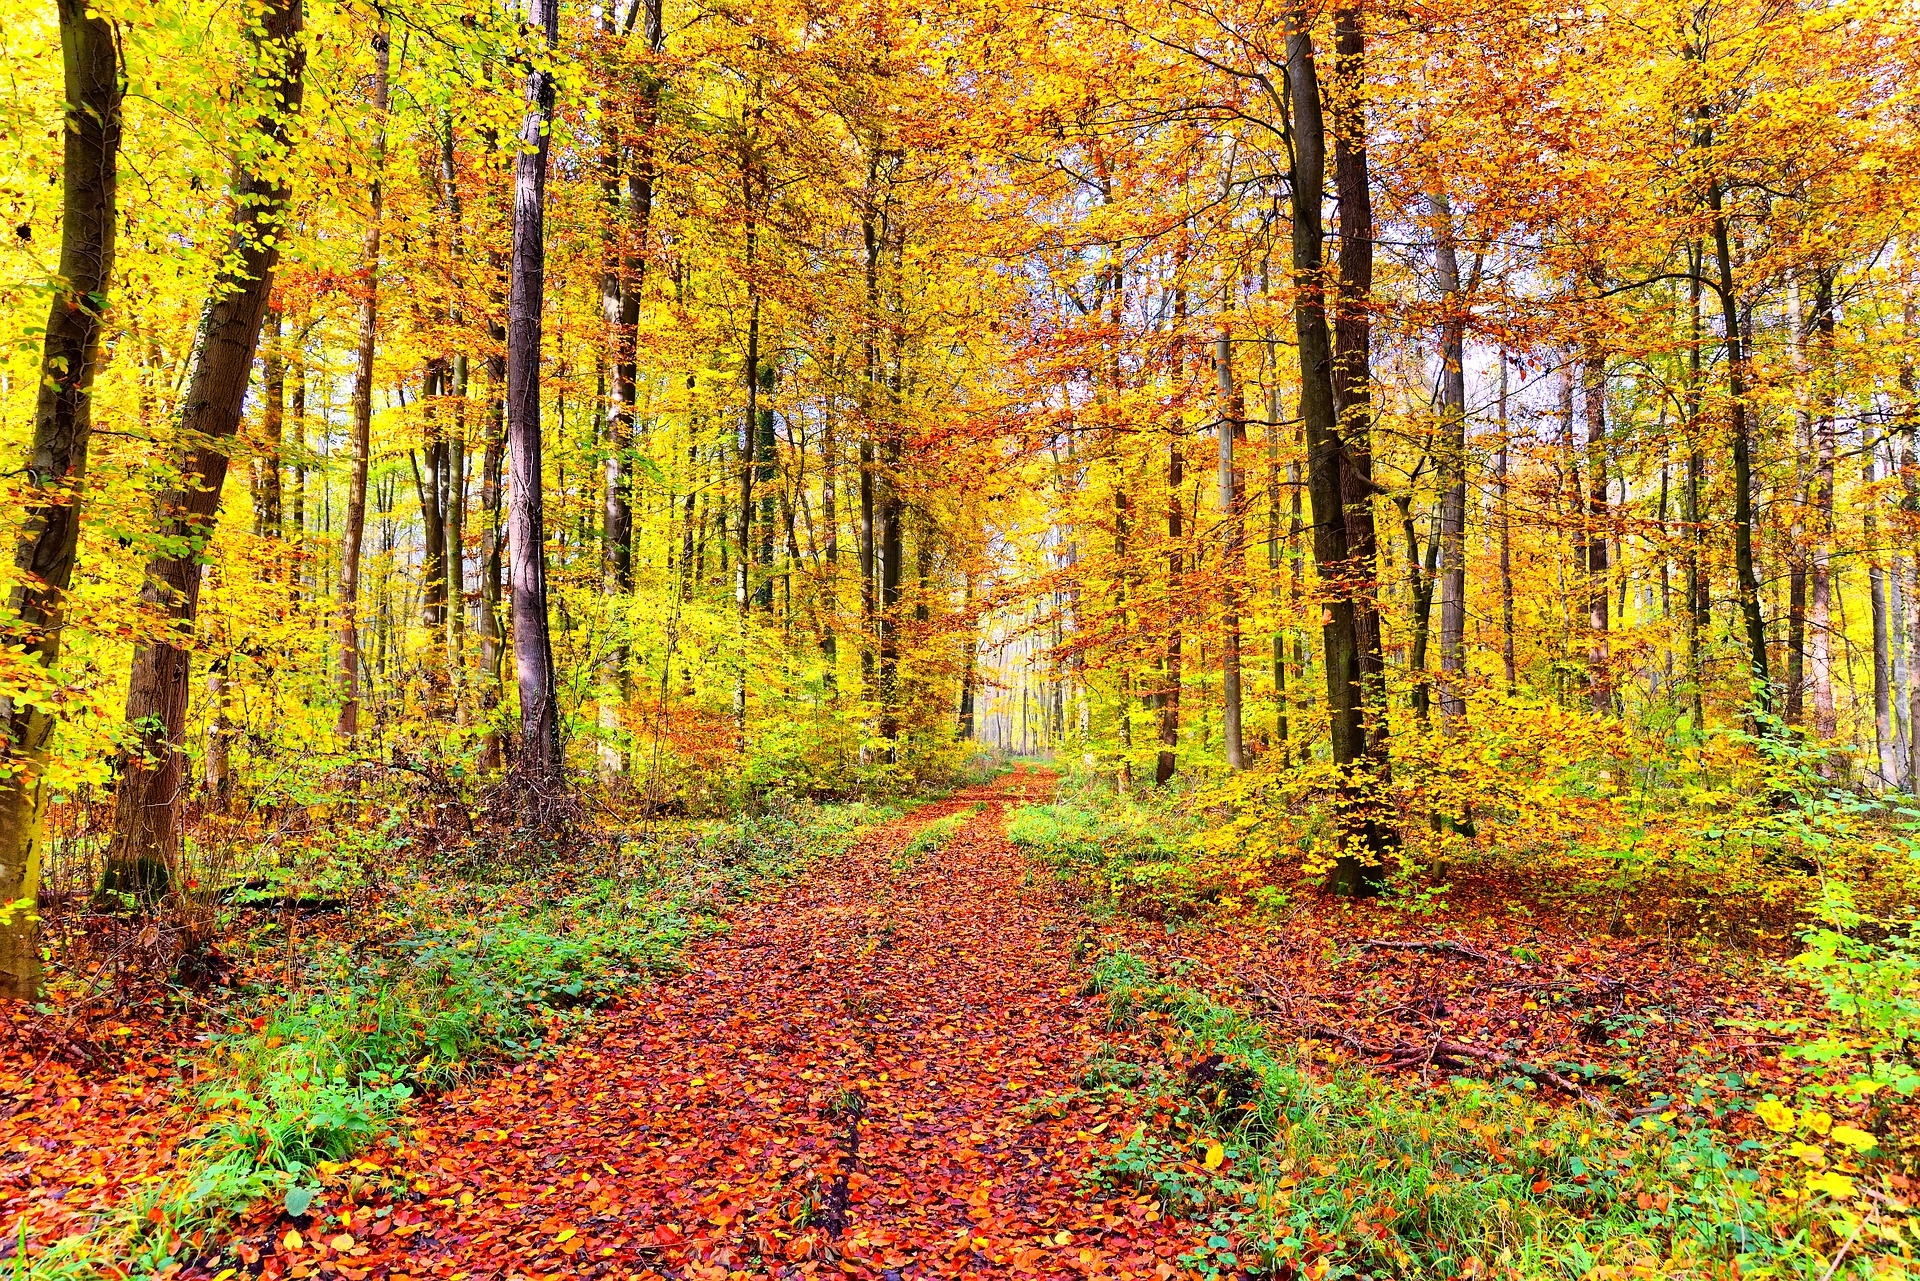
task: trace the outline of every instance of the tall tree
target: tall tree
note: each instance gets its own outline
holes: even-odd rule
[[[1326,133],[1312,39],[1304,13],[1297,9],[1287,39],[1287,78],[1290,91],[1293,164],[1290,183],[1292,216],[1291,242],[1300,379],[1300,411],[1308,452],[1308,488],[1313,510],[1314,557],[1323,599],[1322,638],[1332,761],[1342,772],[1340,851],[1329,884],[1337,893],[1358,894],[1367,889],[1371,841],[1361,772],[1368,756],[1368,728],[1363,710],[1362,638],[1358,626],[1358,577],[1371,571],[1350,545],[1346,481],[1351,472],[1335,398],[1335,346],[1327,315],[1327,292],[1324,279],[1322,196],[1325,179]]]
[[[524,114],[515,169],[506,366],[509,494],[508,538],[511,566],[511,618],[522,731],[515,770],[538,796],[563,782],[558,697],[549,627],[540,396],[540,360],[545,278],[544,222],[548,155],[556,92],[552,61],[558,41],[560,0],[532,0],[528,26],[539,35],[526,81]]]
[[[359,276],[358,349],[351,407],[351,472],[341,558],[336,681],[340,702],[335,733],[350,739],[359,733],[359,673],[361,657],[357,614],[362,563],[371,444],[371,428],[378,319],[378,303],[389,98],[390,37],[384,25],[374,35],[375,68],[370,93],[373,131],[370,162],[368,220],[363,231]]]
[[[250,24],[255,74],[248,103],[256,139],[241,151],[234,184],[234,221],[228,249],[214,277],[180,414],[178,482],[157,496],[158,549],[147,565],[141,603],[164,618],[165,630],[135,647],[126,705],[130,745],[115,797],[114,831],[108,845],[102,889],[150,901],[166,889],[177,854],[184,787],[184,742],[192,642],[204,564],[216,527],[219,504],[280,252],[289,193],[289,137],[302,102],[306,59],[302,0],[268,0]]]
[[[58,0],[64,87],[61,244],[59,265],[46,325],[32,439],[26,464],[27,508],[15,545],[15,568],[21,577],[7,603],[14,622],[9,639],[23,646],[25,659],[43,670],[59,658],[65,623],[64,596],[70,587],[78,542],[92,421],[93,385],[103,362],[100,336],[107,316],[114,268],[118,161],[121,141],[123,88],[118,42],[110,21],[79,0]],[[0,994],[26,999],[37,997],[41,976],[37,922],[45,774],[56,721],[52,703],[22,694],[0,700],[0,748],[5,751],[7,771],[0,783]]]
[[[1434,222],[1436,267],[1443,308],[1440,338],[1440,390],[1441,440],[1437,448],[1441,491],[1439,543],[1440,661],[1442,674],[1439,703],[1443,730],[1458,730],[1464,716],[1466,592],[1466,397],[1464,340],[1467,304],[1462,291],[1452,209],[1445,192],[1437,189],[1429,196]]]

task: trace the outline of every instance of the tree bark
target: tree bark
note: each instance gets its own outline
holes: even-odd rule
[[[1809,676],[1814,712],[1815,739],[1824,742],[1835,737],[1837,725],[1832,678],[1832,604],[1831,559],[1834,524],[1834,480],[1836,445],[1836,429],[1831,390],[1833,341],[1835,329],[1833,290],[1836,273],[1830,267],[1817,272],[1813,324],[1815,355],[1813,366],[1814,426],[1816,467],[1813,494],[1814,527],[1809,567]]]
[[[1609,626],[1609,532],[1611,524],[1608,494],[1608,479],[1605,357],[1597,339],[1590,336],[1582,360],[1582,389],[1587,428],[1586,445],[1588,469],[1587,538],[1585,557],[1588,615],[1588,669],[1591,706],[1596,715],[1610,715],[1615,709],[1610,667]]]
[[[235,181],[235,223],[228,252],[215,276],[181,413],[180,436],[189,444],[179,467],[180,485],[157,496],[162,548],[147,565],[141,603],[165,617],[168,627],[162,638],[144,641],[135,648],[126,706],[130,745],[115,797],[115,826],[107,849],[102,891],[152,901],[165,891],[178,854],[180,807],[185,790],[183,745],[189,688],[190,649],[205,558],[215,532],[217,512],[279,255],[281,229],[291,192],[283,180],[292,122],[301,108],[305,64],[302,0],[271,0],[257,20],[255,54],[260,95],[253,124],[261,139],[247,150],[268,160],[264,175],[242,162]]]
[[[359,311],[356,377],[352,397],[352,467],[342,545],[336,682],[341,702],[335,734],[351,739],[359,733],[359,683],[360,649],[357,615],[369,469],[374,367],[377,333],[379,270],[382,228],[389,83],[390,39],[384,23],[373,39],[376,59],[371,101],[373,128],[368,222],[363,234],[360,269],[362,294]]]
[[[1343,446],[1342,425],[1335,398],[1335,348],[1327,317],[1322,248],[1322,193],[1325,177],[1325,132],[1313,48],[1304,12],[1297,10],[1286,42],[1295,158],[1291,177],[1292,257],[1296,294],[1295,317],[1301,380],[1300,406],[1309,457],[1308,486],[1313,509],[1314,557],[1321,583],[1323,648],[1332,760],[1344,772],[1339,809],[1341,850],[1329,879],[1329,888],[1339,894],[1363,894],[1378,884],[1376,835],[1365,812],[1364,786],[1355,775],[1369,756],[1358,598],[1370,592],[1371,564],[1350,545],[1346,482],[1355,472]],[[1371,521],[1371,496],[1367,497],[1368,525]]]
[[[61,241],[59,267],[46,326],[32,437],[25,468],[25,513],[15,545],[16,583],[7,600],[23,659],[44,671],[59,657],[77,547],[92,424],[92,387],[104,360],[100,341],[113,277],[123,90],[119,50],[110,20],[88,11],[84,0],[60,0],[58,7],[64,86]],[[37,998],[42,977],[37,914],[45,798],[44,777],[56,720],[49,705],[10,697],[0,700],[0,744],[10,770],[0,782],[0,995],[29,1000]]]
[[[1509,696],[1517,695],[1517,668],[1515,638],[1515,606],[1511,540],[1511,505],[1509,459],[1510,439],[1508,417],[1508,361],[1504,349],[1500,354],[1497,409],[1500,431],[1499,444],[1494,463],[1498,508],[1499,567],[1502,616],[1502,657],[1506,689]]]
[[[499,771],[504,763],[496,712],[502,696],[505,640],[501,608],[503,590],[502,483],[505,447],[505,393],[504,325],[489,325],[489,336],[496,349],[487,359],[488,401],[481,471],[481,504],[484,517],[480,550],[480,662],[478,712],[483,728],[479,768],[486,772]]]
[[[1389,775],[1386,678],[1377,598],[1378,548],[1371,463],[1370,359],[1374,237],[1366,140],[1364,63],[1365,45],[1361,8],[1344,0],[1334,6],[1335,74],[1341,102],[1331,121],[1339,224],[1338,283],[1334,319],[1332,379],[1337,421],[1342,504],[1346,526],[1364,725],[1362,749],[1373,775],[1383,784]],[[1385,830],[1369,820],[1367,827],[1368,848],[1377,856],[1389,845]]]
[[[556,89],[549,60],[558,42],[560,0],[531,0],[528,25],[542,37],[524,89],[526,106],[516,157],[506,363],[509,494],[508,538],[510,561],[512,639],[520,706],[521,738],[515,767],[524,782],[540,797],[564,783],[557,690],[550,637],[546,573],[540,391],[540,362],[545,273],[544,230],[546,171]]]
[[[1244,434],[1244,410],[1232,370],[1230,333],[1223,327],[1216,341],[1215,367],[1218,389],[1217,437],[1218,441],[1218,499],[1222,526],[1221,541],[1223,742],[1227,766],[1232,771],[1243,770],[1246,765],[1242,732],[1241,654],[1239,582],[1241,543],[1241,510],[1239,474],[1236,462],[1237,438]]]
[[[1754,728],[1758,732],[1771,733],[1774,699],[1753,545],[1752,469],[1746,398],[1747,368],[1732,259],[1730,227],[1718,178],[1709,181],[1708,196],[1718,280],[1716,288],[1721,302],[1726,362],[1732,466],[1734,556],[1739,607],[1747,646]]]
[[[1435,221],[1436,268],[1445,311],[1440,338],[1440,409],[1444,439],[1439,452],[1441,503],[1439,536],[1440,662],[1441,673],[1439,704],[1443,732],[1460,730],[1464,716],[1466,589],[1465,540],[1466,510],[1466,397],[1464,367],[1464,340],[1467,302],[1462,295],[1451,208],[1445,193],[1437,190],[1429,197]]]
[[[270,306],[266,327],[267,342],[262,363],[263,383],[262,435],[255,500],[255,535],[279,538],[281,521],[281,483],[280,462],[283,445],[286,369],[283,341],[283,318],[279,308]]]
[[[451,430],[447,433],[445,498],[443,504],[444,532],[445,597],[448,603],[446,640],[447,662],[456,721],[466,724],[467,706],[464,654],[466,615],[464,568],[467,402],[469,383],[469,359],[464,350],[453,354],[451,368]],[[443,191],[443,205],[448,219],[449,281],[455,301],[448,310],[450,331],[461,334],[464,319],[458,301],[458,274],[465,252],[453,130],[450,117],[443,117],[440,142],[440,175]]]
[[[1167,449],[1167,500],[1166,515],[1168,538],[1166,582],[1170,620],[1163,658],[1162,688],[1158,696],[1158,749],[1155,772],[1156,786],[1166,786],[1177,772],[1181,703],[1183,644],[1180,610],[1184,579],[1183,464],[1182,426],[1177,414],[1169,431]],[[1185,377],[1184,343],[1187,314],[1187,293],[1184,276],[1186,262],[1185,227],[1175,248],[1174,315],[1175,351],[1173,361],[1175,386],[1183,385]]]

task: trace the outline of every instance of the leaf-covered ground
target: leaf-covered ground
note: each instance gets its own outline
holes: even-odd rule
[[[544,1061],[450,1092],[418,1110],[406,1147],[381,1159],[413,1173],[410,1198],[373,1200],[341,1221],[278,1222],[258,1239],[264,1258],[302,1276],[324,1264],[348,1277],[839,1275],[885,1277],[956,1275],[1165,1276],[1191,1239],[1140,1199],[1099,1200],[1083,1178],[1120,1119],[1069,1097],[1104,1025],[1100,1002],[1080,996],[1071,962],[1073,911],[1043,879],[1037,882],[1003,838],[1003,813],[1044,782],[1020,773],[884,828],[787,891],[741,910],[727,933],[690,945],[686,970],[603,1016],[592,1034]],[[912,835],[955,813],[963,820],[939,848],[912,847]]]
[[[1591,936],[1564,922],[1515,914],[1478,886],[1436,911],[1311,899],[1272,919],[1246,917],[1174,930],[1122,914],[1096,927],[1081,895],[1007,841],[1007,813],[1052,791],[1052,776],[1022,771],[872,830],[847,852],[731,910],[726,930],[687,943],[681,972],[633,990],[554,1051],[418,1102],[402,1133],[323,1175],[324,1194],[298,1218],[263,1203],[236,1228],[244,1272],[275,1278],[759,1277],[1170,1276],[1206,1234],[1198,1225],[1164,1220],[1149,1197],[1101,1193],[1093,1172],[1141,1118],[1122,1093],[1080,1090],[1082,1071],[1103,1047],[1144,1062],[1167,1052],[1148,1030],[1115,1032],[1102,998],[1081,995],[1088,957],[1102,946],[1121,946],[1264,1019],[1279,1040],[1309,1039],[1416,1078],[1545,1069],[1536,1086],[1553,1096],[1572,1083],[1615,1111],[1714,1109],[1715,1097],[1788,1082],[1776,1041],[1759,1027],[1791,1008],[1736,956],[1697,958],[1665,943]],[[90,1025],[94,1059],[76,1058],[44,1020],[0,1062],[0,1190],[7,1219],[50,1241],[166,1173],[184,1133],[169,1081],[194,1067],[195,1023]]]

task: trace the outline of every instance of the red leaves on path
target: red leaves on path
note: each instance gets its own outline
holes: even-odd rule
[[[889,826],[772,899],[740,910],[730,933],[691,945],[686,973],[639,993],[551,1063],[529,1065],[427,1104],[400,1162],[415,1170],[419,1206],[355,1215],[356,1248],[335,1265],[357,1276],[846,1276],[888,1278],[995,1275],[1165,1277],[1190,1242],[1138,1199],[1101,1201],[1082,1178],[1119,1121],[1088,1101],[1061,1101],[1097,1042],[1103,1013],[1070,973],[1071,913],[1044,881],[1034,885],[1003,836],[1003,811],[1040,782],[1022,773]],[[983,806],[940,851],[909,862],[898,854],[915,829],[978,800]],[[310,1244],[283,1262],[314,1261]]]

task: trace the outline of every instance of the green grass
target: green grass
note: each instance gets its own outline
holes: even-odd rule
[[[41,1246],[23,1241],[12,1266],[13,1281],[79,1281],[102,1276],[113,1262],[142,1278],[206,1253],[200,1248],[243,1208],[267,1198],[281,1199],[294,1215],[323,1208],[322,1163],[344,1161],[393,1132],[413,1099],[506,1061],[543,1054],[601,1005],[676,963],[681,945],[698,932],[723,928],[722,909],[849,846],[866,827],[898,817],[897,807],[857,803],[827,807],[793,806],[768,814],[658,833],[646,843],[631,842],[584,873],[574,865],[501,877],[436,879],[395,844],[383,852],[405,883],[350,925],[351,939],[330,935],[293,953],[282,991],[243,994],[199,1065],[176,1170],[105,1215],[93,1232]],[[259,949],[279,943],[278,924],[268,922],[250,940]]]
[[[931,821],[922,827],[900,848],[891,861],[891,869],[897,874],[939,853],[953,837],[975,817],[980,807],[975,805]]]
[[[1008,840],[1061,877],[1093,890],[1106,905],[1152,919],[1185,920],[1200,916],[1237,891],[1232,869],[1220,861],[1204,858],[1187,847],[1186,840],[1197,824],[1166,802],[1142,802],[1130,797],[1109,795],[1020,807],[1009,817]]]
[[[1463,1078],[1417,1091],[1347,1065],[1319,1071],[1271,1042],[1260,1024],[1202,994],[1159,979],[1135,956],[1115,951],[1099,959],[1087,986],[1106,997],[1115,1026],[1163,1027],[1170,1060],[1134,1063],[1109,1046],[1087,1066],[1088,1088],[1124,1091],[1141,1105],[1145,1119],[1104,1162],[1097,1179],[1108,1187],[1152,1194],[1166,1210],[1207,1224],[1206,1244],[1184,1262],[1211,1276],[1303,1269],[1316,1276],[1599,1278],[1612,1276],[1787,1277],[1817,1280],[1872,1275],[1863,1243],[1832,1273],[1814,1242],[1835,1247],[1814,1206],[1785,1214],[1740,1153],[1711,1128],[1651,1119],[1631,1128],[1536,1098],[1521,1086]]]

